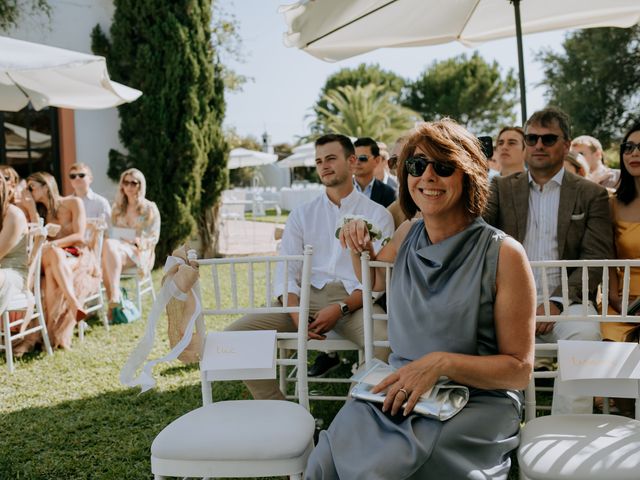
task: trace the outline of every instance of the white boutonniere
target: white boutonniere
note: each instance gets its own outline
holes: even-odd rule
[[[372,241],[381,240],[383,246],[390,241],[390,237],[383,238],[382,231],[370,221],[361,215],[345,215],[338,221],[338,225],[337,229],[335,233],[335,237],[338,238],[341,230],[346,224],[353,220],[363,220],[366,226],[370,237]]]

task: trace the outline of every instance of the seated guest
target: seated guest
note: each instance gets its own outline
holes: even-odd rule
[[[99,276],[98,261],[91,249],[85,245],[86,217],[82,200],[71,196],[65,197],[59,196],[57,184],[53,176],[45,172],[37,172],[27,177],[28,193],[25,199],[30,213],[30,221],[37,222],[41,216],[47,225],[55,225],[55,229],[49,229],[49,240],[42,249],[42,260],[45,318],[52,347],[70,349],[75,324],[87,316],[83,308],[83,298],[97,291],[99,287]]]
[[[525,169],[525,160],[526,152],[524,138],[524,131],[519,127],[514,126],[512,127],[504,127],[498,134],[494,156],[499,164],[500,176],[507,176],[517,172],[523,172]]]
[[[379,148],[381,161],[376,168],[374,172],[375,178],[394,189],[397,193],[398,186],[397,177],[394,175],[392,175],[389,166],[389,161],[390,155],[388,150],[386,144],[381,142],[377,142]]]
[[[355,190],[352,178],[353,164],[357,162],[353,144],[348,137],[338,134],[326,134],[315,141],[316,171],[322,183],[326,188],[323,194],[293,210],[288,217],[281,244],[280,255],[301,255],[306,244],[313,247],[311,276],[309,338],[324,341],[327,332],[334,330],[343,337],[362,347],[364,339],[362,301],[362,288],[351,267],[348,253],[341,249],[334,235],[344,216],[361,215],[379,228],[383,237],[390,237],[393,232],[392,218],[385,208]],[[297,314],[247,315],[233,322],[227,329],[231,331],[248,330],[276,330],[282,332],[296,332],[298,323]],[[245,382],[255,399],[284,399],[276,380],[258,380]],[[289,281],[285,291],[274,291],[276,297],[287,295],[288,305],[299,304],[301,265],[293,265],[288,275]],[[340,362],[337,357],[323,354],[310,369],[310,373],[323,372]],[[285,272],[278,268],[274,285],[281,290]],[[376,339],[386,339],[386,333],[382,328],[375,328]],[[383,313],[382,308],[376,305],[374,313]],[[387,351],[383,348],[378,354],[382,355]]]
[[[0,316],[4,313],[13,295],[22,291],[26,286],[26,280],[28,267],[27,262],[27,219],[21,210],[10,202],[11,191],[3,173],[0,177]]]
[[[494,179],[490,198],[484,217],[488,223],[500,229],[522,243],[530,261],[600,259],[611,258],[613,250],[607,189],[566,171],[563,163],[570,146],[570,120],[566,113],[553,106],[533,113],[525,125],[525,137],[528,171]],[[582,284],[581,269],[570,269],[568,283],[569,306],[562,303],[561,269],[549,268],[546,273],[551,296],[550,315],[578,315],[582,310]],[[537,342],[554,344],[559,340],[600,340],[600,329],[596,323],[579,321],[536,323]],[[562,382],[555,382],[552,413],[592,413],[592,397],[578,397],[562,391]],[[595,301],[602,274],[601,269],[589,270],[589,312],[595,314]],[[537,315],[544,315],[541,269],[535,269],[534,274],[538,291]]]
[[[564,162],[564,168],[568,171],[583,178],[587,177],[589,168],[583,155],[575,152],[569,151],[566,156]]]
[[[400,157],[400,201],[407,217],[412,218],[419,209],[423,218],[403,223],[386,246],[376,256],[362,221],[353,221],[342,229],[340,242],[350,249],[353,268],[360,275],[360,251],[367,250],[374,259],[395,262],[389,290],[388,336],[392,351],[388,362],[398,370],[384,379],[372,391],[387,393],[382,406],[358,400],[346,402],[326,432],[321,432],[319,442],[309,458],[305,477],[311,479],[366,479],[375,471],[375,478],[475,478],[475,474],[487,478],[506,478],[510,467],[510,452],[517,448],[522,397],[520,392],[528,383],[533,363],[535,294],[532,274],[523,247],[502,232],[486,224],[481,217],[489,192],[487,162],[475,137],[451,120],[421,123],[410,137]],[[457,415],[444,422],[416,414],[412,411],[419,397],[431,388],[442,375],[470,388],[469,402]],[[373,290],[385,289],[383,273],[372,269]]]
[[[611,200],[616,258],[623,259],[640,259],[640,124],[637,124],[626,134],[620,148],[620,182],[614,196]],[[603,340],[639,342],[640,324],[630,323],[601,323]],[[609,277],[609,312],[615,314],[621,313],[622,272],[612,271]],[[632,301],[634,297],[640,296],[640,268],[632,268],[630,274],[629,294]]]
[[[154,249],[160,234],[161,218],[157,207],[155,203],[145,198],[146,192],[146,179],[140,170],[132,168],[123,172],[120,177],[118,192],[112,209],[111,222],[113,226],[112,237],[105,240],[102,259],[103,278],[109,302],[108,313],[110,319],[115,306],[119,306],[121,301],[120,282],[120,276],[124,268],[136,267],[141,276],[146,274],[152,268],[154,260]],[[117,229],[128,229],[132,235],[117,235]]]
[[[109,223],[111,214],[111,206],[106,198],[96,193],[91,189],[91,185],[93,178],[90,168],[85,163],[74,163],[69,170],[69,177],[74,191],[73,195],[81,199],[84,205],[87,218],[103,218]]]
[[[570,150],[583,155],[589,166],[587,178],[592,181],[607,188],[615,188],[620,176],[620,171],[616,169],[611,169],[604,164],[604,158],[602,146],[599,140],[591,136],[583,135],[573,139],[571,143]]]
[[[354,185],[357,191],[363,194],[375,202],[386,208],[396,199],[396,193],[394,189],[374,177],[374,171],[381,162],[380,151],[376,142],[372,139],[368,137],[358,138],[354,143],[357,161],[354,167]]]
[[[407,219],[401,207],[398,198],[387,207],[387,209],[392,215],[394,223],[394,229],[397,229]],[[398,159],[407,140],[408,136],[399,137],[391,150],[389,158],[389,165],[392,166],[395,172]],[[415,215],[420,216],[419,211]]]
[[[9,202],[19,207],[27,218],[29,214],[27,206],[23,201],[24,197],[24,193],[26,190],[26,185],[23,179],[22,182],[16,170],[12,167],[8,165],[0,165],[0,172],[7,184]]]
[[[613,222],[616,258],[623,259],[640,259],[640,124],[636,124],[626,134],[620,147],[620,180],[614,196],[611,200],[611,207]],[[603,340],[639,343],[640,339],[640,323],[621,322],[619,323],[600,323]],[[611,269],[609,277],[609,314],[621,314],[623,271]],[[630,303],[636,298],[640,297],[640,268],[635,267],[630,270],[629,297]],[[615,398],[615,404],[624,415],[633,417],[634,405],[633,400],[622,398]]]

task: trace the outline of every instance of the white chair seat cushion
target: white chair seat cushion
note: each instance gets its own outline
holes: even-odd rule
[[[151,447],[152,456],[160,459],[181,460],[211,460],[215,461],[240,460],[291,459],[304,454],[312,440],[315,427],[314,419],[308,411],[298,404],[292,402],[275,400],[239,400],[218,402],[201,407],[178,418],[162,430],[155,439]]]
[[[29,301],[32,297],[31,294],[24,292],[19,292],[21,293],[16,293],[12,295],[7,307],[7,310],[11,311],[24,309],[28,306]]]
[[[558,415],[541,417],[527,423],[521,433],[521,440],[518,452],[518,461],[520,470],[527,479],[604,479],[611,480],[640,478],[640,421],[613,415]]]

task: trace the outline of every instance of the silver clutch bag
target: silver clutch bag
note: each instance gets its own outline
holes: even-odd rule
[[[444,421],[450,419],[463,409],[469,398],[469,390],[466,386],[455,384],[443,377],[434,386],[431,390],[422,395],[416,404],[413,411],[426,417]],[[385,393],[371,393],[372,387],[389,374],[395,371],[394,367],[375,359],[350,379],[358,383],[351,389],[350,396],[355,399],[375,403],[382,403],[385,398]]]

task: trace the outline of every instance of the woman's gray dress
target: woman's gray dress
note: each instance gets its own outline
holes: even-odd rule
[[[307,479],[393,479],[506,479],[510,465],[509,453],[517,447],[520,420],[521,394],[514,391],[490,391],[471,388],[469,402],[459,414],[447,421],[442,422],[414,414],[404,417],[400,414],[393,417],[381,411],[379,406],[360,401],[348,401],[337,415],[327,431],[321,433],[319,442],[309,459],[306,474]],[[474,355],[493,355],[498,353],[493,316],[497,264],[500,246],[505,234],[477,218],[465,230],[435,245],[429,242],[422,220],[413,225],[398,253],[390,285],[388,334],[392,352],[388,362],[397,368],[431,352],[442,351]]]

